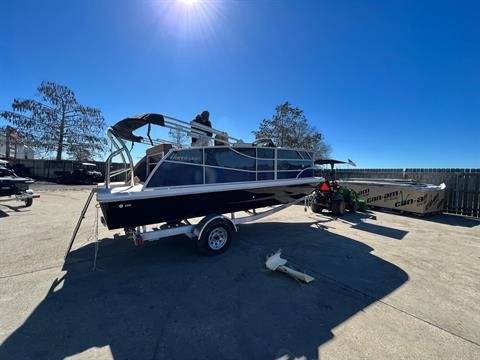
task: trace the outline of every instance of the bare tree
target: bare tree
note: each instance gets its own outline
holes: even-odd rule
[[[64,152],[74,158],[78,157],[79,149],[81,149],[82,157],[92,158],[105,150],[106,142],[103,134],[106,126],[104,119],[99,109],[89,107],[79,104],[73,91],[66,86],[44,81],[37,89],[40,100],[30,99],[23,100],[14,98],[12,105],[12,111],[3,111],[0,115],[16,127],[23,137],[23,141],[39,152],[46,154],[56,153],[56,159],[61,160]]]
[[[296,107],[292,107],[288,101],[276,107],[276,112],[271,119],[265,119],[261,122],[258,130],[253,132],[256,139],[265,138],[271,138],[277,146],[283,147],[304,148],[315,152],[316,157],[327,157],[331,150],[330,146],[323,141],[322,134],[312,126],[308,122],[303,110]]]
[[[77,146],[73,145],[69,146],[69,150],[68,152],[71,159],[79,161],[88,160],[92,160],[94,157],[91,152],[87,149],[84,148],[84,146],[80,145]]]
[[[181,146],[186,144],[188,139],[187,135],[182,131],[180,129],[176,128],[177,129],[170,129],[169,132],[169,136],[175,144]]]

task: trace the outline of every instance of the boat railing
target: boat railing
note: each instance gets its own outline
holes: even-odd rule
[[[129,183],[131,187],[134,186],[134,167],[133,160],[130,153],[123,140],[115,134],[114,130],[110,128],[107,132],[107,136],[110,138],[112,146],[112,153],[108,157],[106,161],[105,188],[106,186],[107,190],[110,186],[111,179],[116,176],[120,175],[124,173],[125,175],[125,183]],[[112,171],[111,170],[112,159],[118,156],[122,158],[123,168]]]
[[[121,136],[114,130],[115,126],[107,130],[107,135],[111,142],[112,146],[112,151],[106,161],[105,187],[109,188],[113,178],[125,173],[125,183],[131,186],[135,185],[134,172],[134,164],[130,152]],[[205,140],[209,143],[222,144],[228,146],[233,146],[239,144],[243,144],[242,140],[232,137],[227,133],[199,123],[187,122],[170,116],[162,115],[163,119],[163,127],[180,132],[189,137]],[[153,146],[161,144],[169,144],[176,148],[181,148],[181,145],[165,139],[158,138],[152,139],[150,136],[150,124],[148,124],[148,130],[147,137],[140,137],[139,143]],[[122,158],[123,168],[112,170],[112,160],[119,155]]]
[[[226,132],[218,130],[214,128],[203,125],[199,123],[191,123],[168,116],[162,115],[164,119],[164,124],[162,127],[179,132],[188,137],[195,138],[199,138],[228,146],[232,146],[240,144],[244,144],[242,140],[232,137]],[[151,138],[148,131],[146,139],[143,136],[139,143],[153,146],[161,144],[169,144],[175,147],[182,147],[181,145],[175,142],[161,138]],[[212,136],[206,135],[211,132]]]
[[[168,116],[162,115],[164,119],[164,124],[162,127],[179,132],[188,137],[195,138],[199,138],[214,143],[219,143],[228,146],[244,145],[244,142],[240,139],[231,136],[226,132],[218,130],[214,128],[203,125],[199,123],[191,123]],[[153,146],[161,144],[169,144],[177,148],[183,147],[182,145],[170,140],[162,138],[154,138],[150,137],[150,130],[149,130],[146,137],[142,137],[138,142],[142,144]],[[212,136],[206,135],[211,132]]]
[[[114,125],[106,132],[112,143],[112,152],[108,157],[106,161],[105,188],[109,188],[114,177],[125,174],[125,185],[135,186],[134,165],[131,154],[125,143],[132,141],[132,147],[135,142],[152,146],[163,144],[171,144],[175,150],[184,146],[171,141],[159,138],[152,138],[151,133],[151,125],[157,125],[172,130],[180,132],[189,137],[202,140],[192,144],[193,148],[204,148],[214,145],[217,147],[227,147],[239,155],[250,157],[236,150],[236,148],[243,147],[255,147],[259,146],[269,148],[276,148],[270,139],[258,139],[250,144],[246,144],[240,139],[232,137],[228,133],[202,124],[195,121],[189,122],[168,116],[164,115],[148,113],[125,119]],[[121,157],[123,165],[120,169],[117,168],[112,170],[112,161],[117,156]],[[139,136],[132,133],[143,126],[148,126],[146,136]],[[147,155],[147,176],[150,175],[150,160]],[[276,161],[274,170],[272,168],[275,178],[277,174]],[[156,160],[154,166],[160,164]]]
[[[312,167],[308,167],[303,169],[297,174],[296,179],[299,179],[301,174],[303,174],[304,171],[311,170],[315,171],[317,168],[314,166],[310,166]]]
[[[238,143],[242,143],[242,140],[235,138],[231,136],[227,133],[205,125],[196,122],[194,123],[188,122],[175,118],[163,114],[164,120],[164,127],[185,133],[187,136],[203,138],[217,141],[226,145],[233,145]],[[212,137],[205,134],[207,133],[212,133]]]

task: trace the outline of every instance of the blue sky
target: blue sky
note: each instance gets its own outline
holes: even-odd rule
[[[214,126],[246,140],[252,140],[251,132],[263,118],[272,116],[276,105],[287,100],[304,110],[311,123],[319,129],[333,148],[332,156],[341,159],[351,158],[361,167],[480,167],[480,1],[308,1],[288,0],[266,1],[201,1],[189,6],[181,1],[62,0],[28,1],[1,0],[0,5],[0,109],[9,109],[13,97],[31,97],[42,80],[55,81],[70,86],[82,104],[101,108],[108,124],[130,115],[147,112],[158,112],[189,120],[204,109],[209,109]]]

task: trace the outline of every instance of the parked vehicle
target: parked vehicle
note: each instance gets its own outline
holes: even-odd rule
[[[31,175],[30,169],[23,164],[19,163],[15,163],[11,168],[18,176],[25,177],[30,177]]]
[[[26,207],[30,207],[33,203],[33,199],[40,196],[34,194],[32,190],[29,189],[29,186],[35,182],[30,178],[21,177],[17,176],[13,170],[7,168],[6,165],[8,164],[5,160],[0,160],[0,202],[11,201],[9,200],[23,201]]]
[[[312,196],[311,209],[313,212],[320,213],[324,210],[327,210],[336,215],[343,215],[347,209],[352,212],[366,209],[366,205],[364,201],[358,199],[358,196],[356,192],[346,187],[340,186],[339,185],[336,178],[335,164],[342,164],[347,163],[352,165],[356,165],[352,161],[347,162],[331,159],[319,159],[314,161],[316,165],[330,165],[330,172],[325,181],[319,184]]]
[[[57,182],[61,184],[95,184],[100,182],[104,179],[102,173],[96,170],[96,164],[92,163],[83,162],[81,163],[73,163],[72,170],[68,171],[56,171],[55,174],[57,177]]]

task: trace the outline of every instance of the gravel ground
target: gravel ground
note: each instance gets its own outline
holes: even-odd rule
[[[376,220],[361,214],[350,214],[341,219],[304,212],[302,206],[296,206],[252,224],[242,225],[227,253],[214,257],[204,257],[197,252],[194,241],[182,236],[137,247],[101,226],[97,270],[92,270],[95,244],[89,240],[94,230],[95,208],[91,206],[68,261],[63,263],[63,254],[90,187],[75,187],[36,183],[33,188],[42,196],[29,208],[0,205],[0,343],[0,359],[157,359],[285,359],[303,356],[307,359],[347,359],[358,358],[381,359],[480,359],[480,222],[447,215],[422,218],[376,212]],[[291,266],[301,269],[316,278],[311,284],[300,284],[280,273],[271,273],[264,268],[265,257],[280,248]]]
[[[35,182],[30,188],[36,192],[53,191],[72,191],[85,190],[89,190],[95,186],[96,185],[68,185],[58,184],[54,182],[42,181],[35,181]]]

